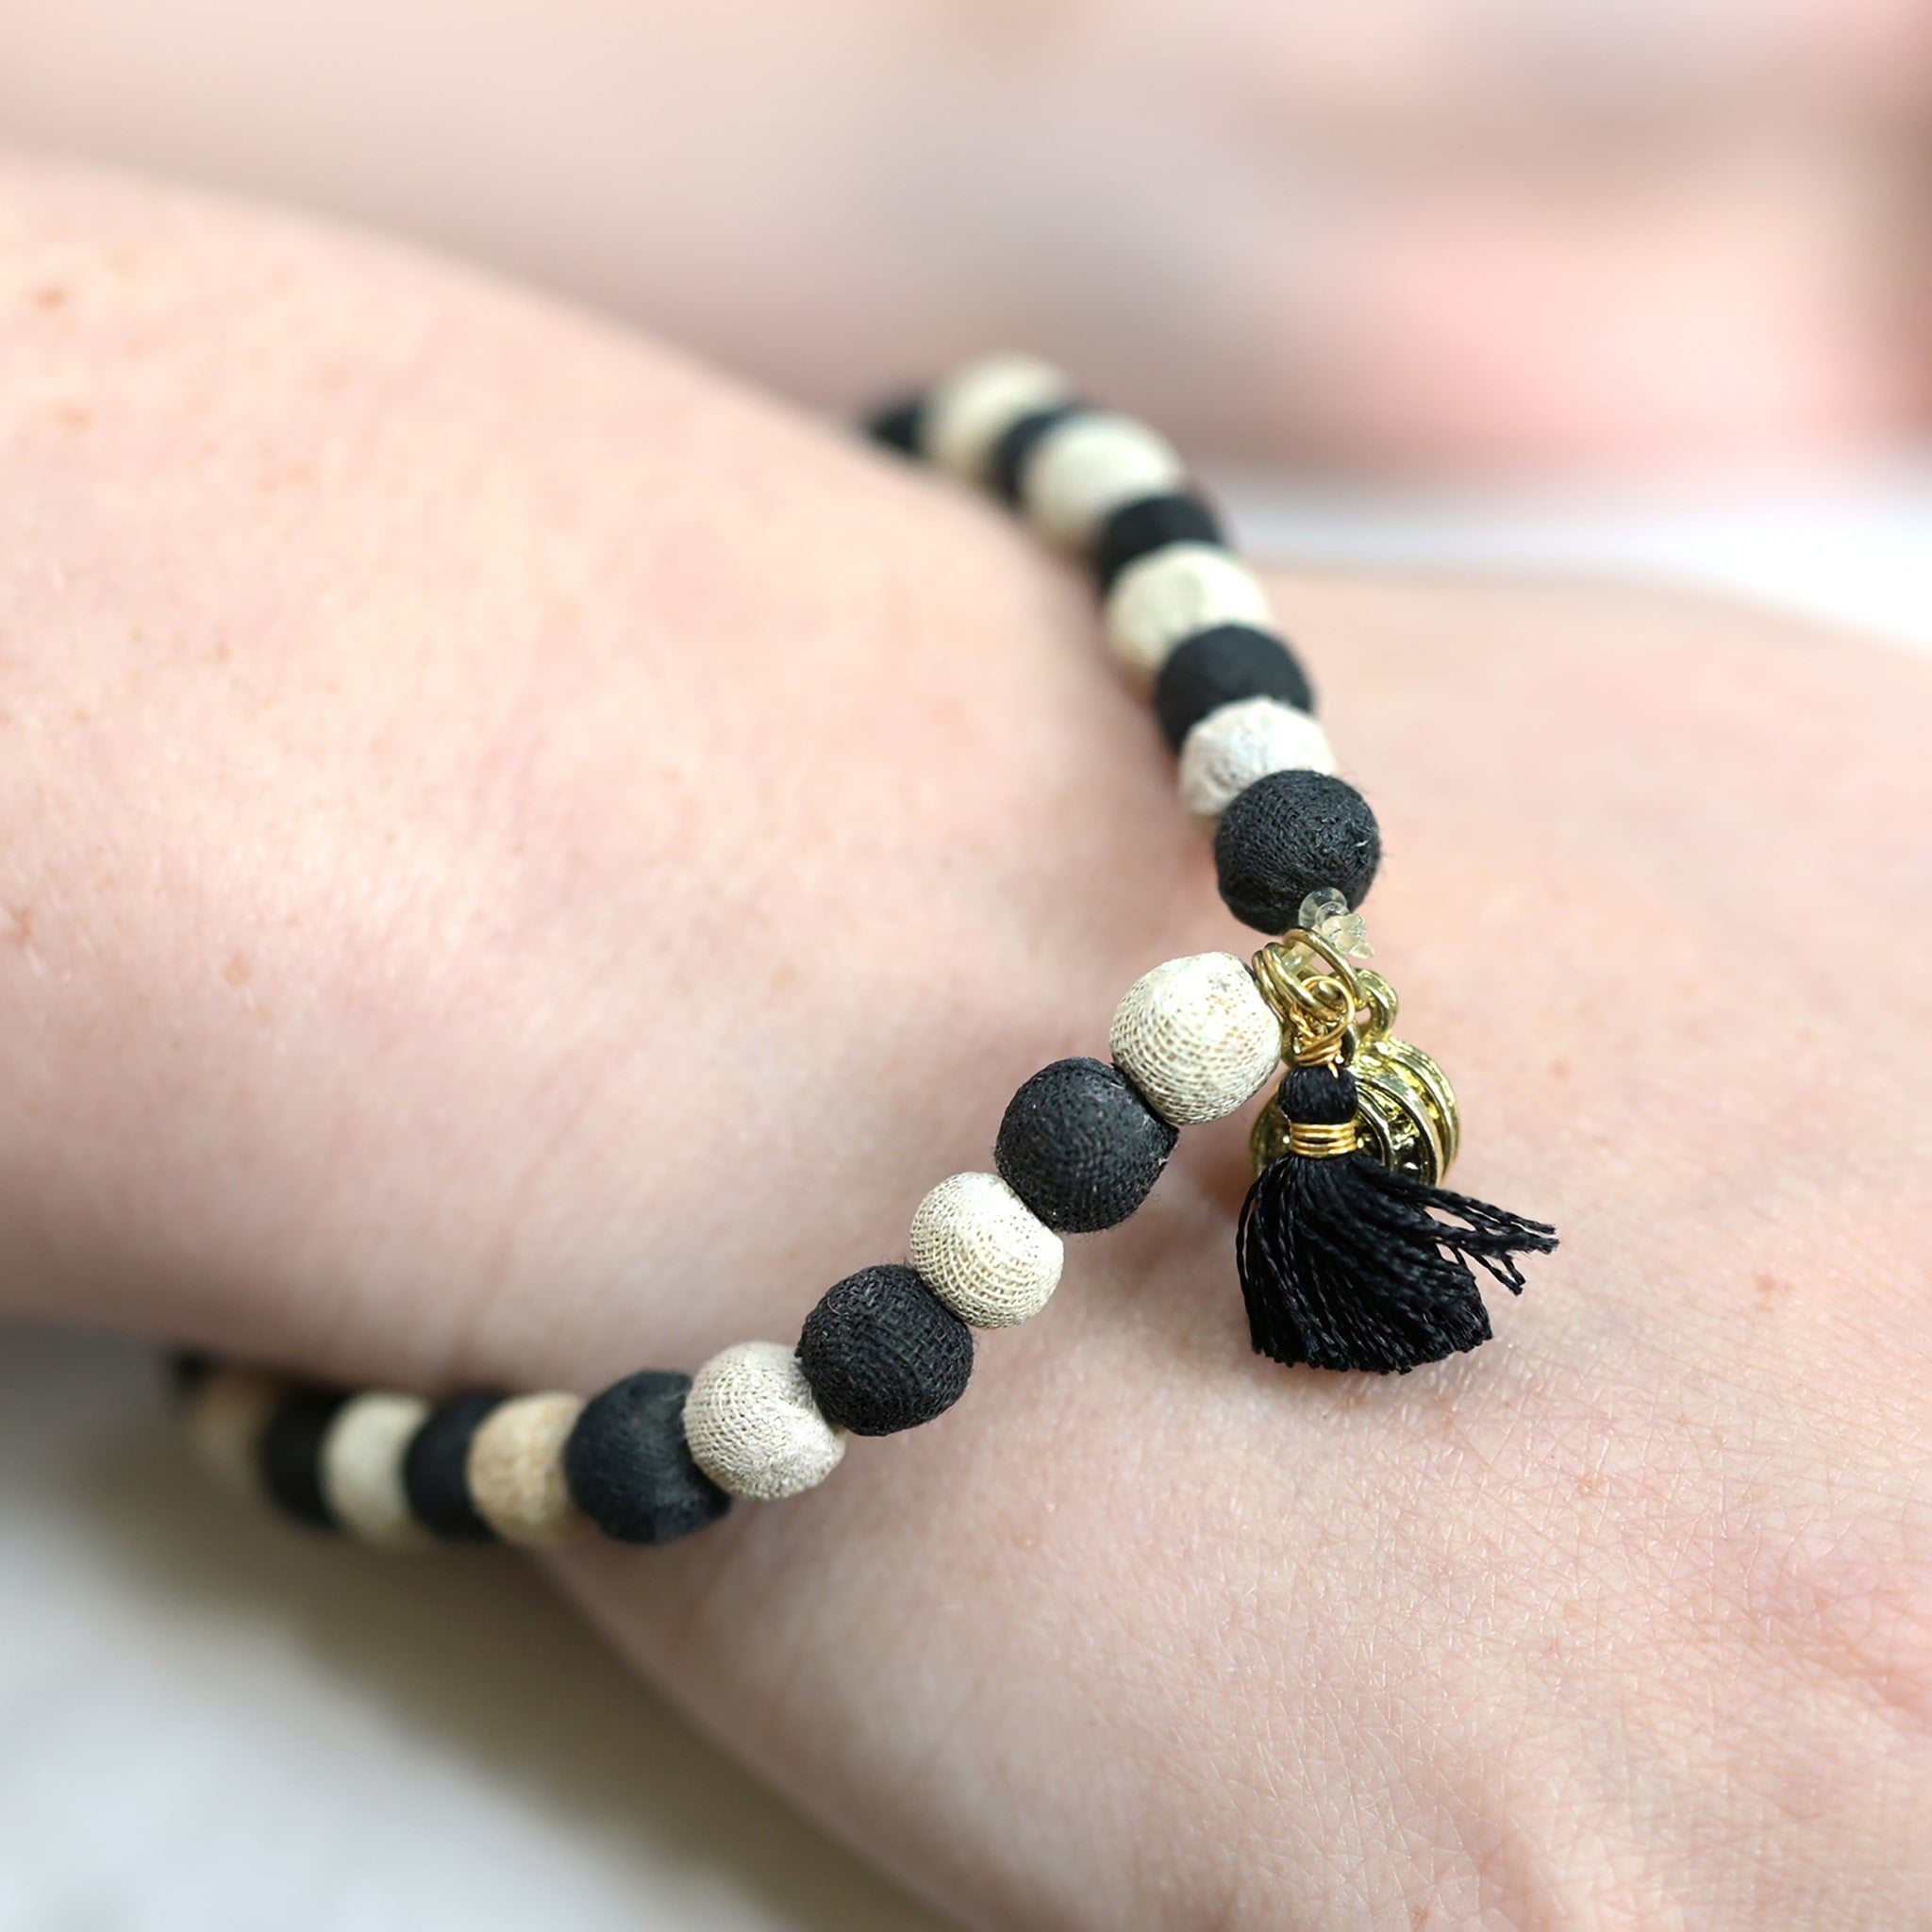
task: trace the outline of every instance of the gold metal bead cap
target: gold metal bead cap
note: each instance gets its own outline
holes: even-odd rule
[[[1459,1149],[1460,1124],[1457,1100],[1447,1076],[1430,1057],[1407,1041],[1387,1038],[1357,1045],[1352,1067],[1357,1083],[1359,1106],[1353,1124],[1359,1151],[1430,1186],[1444,1178]],[[1249,1143],[1254,1173],[1292,1152],[1322,1156],[1313,1144],[1299,1144],[1308,1130],[1286,1120],[1275,1098],[1271,1098],[1257,1117]],[[1340,1145],[1325,1152],[1349,1151]]]
[[[1394,990],[1381,974],[1355,962],[1372,952],[1359,915],[1350,912],[1341,895],[1325,889],[1304,899],[1301,926],[1259,950],[1251,964],[1258,989],[1282,1023],[1284,1059],[1291,1066],[1347,1065],[1357,1082],[1358,1109],[1353,1122],[1337,1125],[1290,1123],[1273,1097],[1257,1116],[1249,1141],[1254,1173],[1292,1153],[1311,1158],[1334,1158],[1357,1149],[1429,1186],[1441,1181],[1459,1152],[1460,1122],[1455,1092],[1444,1072],[1426,1053],[1391,1034],[1400,1008]]]

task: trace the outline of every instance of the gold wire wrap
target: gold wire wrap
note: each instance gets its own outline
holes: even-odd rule
[[[1361,987],[1348,961],[1310,932],[1298,929],[1257,951],[1250,963],[1258,990],[1283,1025],[1283,1058],[1296,1066],[1333,1065],[1339,1060],[1357,1008],[1364,1004]],[[1299,944],[1317,956],[1332,970],[1311,975],[1294,950]]]
[[[1319,1158],[1357,1150],[1430,1185],[1439,1182],[1456,1158],[1460,1139],[1459,1113],[1453,1089],[1441,1068],[1421,1050],[1391,1035],[1400,1008],[1394,990],[1378,972],[1355,965],[1318,934],[1298,928],[1263,946],[1250,960],[1257,986],[1282,1026],[1282,1059],[1291,1067],[1348,1065],[1357,1083],[1359,1108],[1353,1122],[1340,1127],[1289,1123],[1281,1112],[1278,1095],[1268,1100],[1254,1123],[1249,1141],[1254,1172],[1292,1152]]]

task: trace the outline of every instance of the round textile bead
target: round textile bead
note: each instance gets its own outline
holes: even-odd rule
[[[963,1321],[979,1327],[1001,1327],[1024,1322],[1042,1308],[1059,1282],[1065,1246],[997,1174],[967,1173],[950,1176],[929,1191],[915,1213],[909,1240],[910,1262],[938,1296]]]
[[[869,440],[902,456],[915,457],[919,454],[925,403],[923,395],[914,394],[898,398],[881,407],[866,419],[863,427]]]
[[[1120,1004],[1112,1024],[1110,1044],[1116,1062],[1162,1117],[1175,1126],[1207,1123],[1233,1112],[1258,1091],[1281,1059],[1281,1026],[1241,960],[1224,952],[1170,959],[1137,981]]]
[[[796,1355],[823,1415],[836,1425],[863,1436],[885,1435],[925,1424],[941,1414],[962,1396],[971,1374],[974,1353],[971,1330],[912,1268],[899,1265],[872,1266],[841,1281],[825,1293],[805,1323]]]
[[[1161,1173],[1177,1139],[1175,1129],[1159,1117],[1119,1069],[1091,1058],[1072,1058],[1050,1064],[1021,1086],[1005,1112],[995,1146],[995,1162],[1001,1176],[1042,1224],[1058,1232],[1092,1232],[1119,1224],[1141,1206]]]
[[[467,1468],[468,1488],[477,1512],[504,1542],[529,1547],[556,1547],[575,1540],[591,1526],[570,1494],[564,1473],[564,1447],[585,1406],[582,1399],[567,1392],[548,1391],[511,1398],[495,1407],[477,1427],[470,1446]]]
[[[1178,752],[1193,725],[1226,704],[1265,696],[1312,713],[1313,691],[1300,663],[1282,640],[1245,625],[1222,625],[1186,639],[1169,655],[1155,682],[1155,707],[1171,748]]]
[[[1069,399],[1026,413],[1014,421],[996,444],[987,467],[986,480],[1000,500],[1017,507],[1021,499],[1022,484],[1036,449],[1048,435],[1068,420],[1091,412],[1091,408],[1077,399]]]
[[[469,1486],[468,1464],[472,1441],[482,1422],[507,1399],[497,1391],[470,1391],[458,1394],[435,1407],[410,1442],[404,1457],[404,1486],[412,1514],[434,1536],[449,1541],[493,1541],[493,1530],[476,1509]]]
[[[1156,494],[1171,492],[1186,480],[1186,466],[1169,441],[1148,426],[1124,416],[1095,410],[1074,414],[1042,436],[1021,478],[1021,503],[1026,516],[1046,539],[1069,549],[1085,550],[1092,547],[1106,520],[1124,505]]]
[[[1107,518],[1098,534],[1091,565],[1103,597],[1110,590],[1122,572],[1131,563],[1174,542],[1190,542],[1224,546],[1224,533],[1218,518],[1201,499],[1189,493],[1158,494],[1122,505]]]
[[[162,1369],[168,1390],[177,1402],[187,1404],[216,1367],[212,1358],[196,1351],[177,1350],[164,1357]]]
[[[1299,769],[1333,774],[1335,758],[1322,725],[1305,710],[1263,696],[1221,706],[1190,729],[1180,748],[1178,778],[1182,799],[1190,811],[1203,820],[1217,819],[1236,796],[1271,773]]]
[[[821,1413],[794,1351],[778,1342],[746,1341],[719,1352],[697,1372],[686,1400],[683,1427],[693,1457],[705,1474],[730,1493],[758,1500],[778,1500],[808,1490],[827,1477],[844,1456],[845,1435]]]
[[[1294,926],[1303,898],[1319,888],[1333,887],[1353,907],[1359,905],[1373,882],[1380,857],[1379,832],[1374,816],[1361,795],[1340,778],[1310,771],[1291,769],[1263,776],[1241,792],[1225,808],[1216,835],[1215,853],[1221,892],[1229,908],[1245,923],[1265,932],[1279,933]]]
[[[942,380],[926,397],[919,427],[922,453],[940,469],[966,482],[986,482],[995,446],[1020,417],[1065,400],[1072,391],[1064,375],[1046,362],[1029,356],[1003,355],[974,360]]]
[[[696,1465],[685,1438],[684,1408],[692,1379],[681,1374],[649,1371],[631,1375],[599,1394],[584,1407],[565,1448],[564,1470],[571,1495],[599,1531],[614,1540],[636,1544],[662,1544],[704,1527],[727,1512],[731,1498]]]
[[[338,1391],[305,1390],[288,1396],[272,1415],[257,1448],[262,1489],[273,1507],[287,1517],[314,1528],[332,1529],[339,1526],[328,1504],[322,1478],[322,1446],[347,1397]]]
[[[321,1446],[321,1486],[331,1515],[343,1530],[371,1545],[401,1549],[426,1545],[428,1534],[411,1514],[403,1478],[403,1462],[409,1443],[430,1413],[430,1405],[418,1395],[373,1390],[351,1397],[337,1413]]]
[[[216,1481],[232,1494],[258,1497],[262,1493],[258,1448],[271,1418],[290,1393],[290,1385],[280,1378],[245,1369],[215,1368],[201,1376],[185,1397],[187,1432],[196,1458]]]
[[[1266,594],[1255,574],[1223,549],[1207,543],[1172,543],[1142,558],[1123,570],[1106,599],[1105,621],[1111,646],[1126,664],[1151,676],[1158,672],[1172,651],[1193,634],[1224,625],[1240,625],[1268,630],[1274,622]]]

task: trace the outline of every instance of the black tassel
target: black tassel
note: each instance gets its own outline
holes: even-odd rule
[[[1247,1195],[1238,1231],[1238,1261],[1254,1348],[1279,1362],[1397,1374],[1474,1348],[1492,1333],[1470,1262],[1517,1294],[1524,1284],[1514,1256],[1557,1247],[1553,1227],[1417,1180],[1357,1152],[1319,1158],[1291,1153],[1264,1167]],[[1313,1124],[1352,1122],[1357,1110],[1357,1081],[1344,1068],[1291,1068],[1282,1082],[1278,1103],[1287,1121]]]

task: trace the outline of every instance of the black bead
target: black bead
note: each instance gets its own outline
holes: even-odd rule
[[[826,1292],[806,1321],[797,1350],[798,1359],[822,1411],[829,1420],[860,1436],[885,1435],[929,1422],[952,1407],[965,1391],[973,1366],[974,1347],[970,1327],[941,1303],[916,1270],[897,1264],[871,1267],[842,1280]]]
[[[996,493],[1008,504],[1019,503],[1026,465],[1041,441],[1056,426],[1074,416],[1091,413],[1091,406],[1075,399],[1031,411],[1015,421],[993,449],[989,477]]]
[[[176,1401],[187,1402],[197,1392],[212,1372],[213,1365],[211,1357],[194,1351],[177,1350],[164,1357],[163,1369],[169,1391]]]
[[[1278,934],[1295,926],[1304,896],[1319,888],[1334,888],[1353,907],[1359,905],[1373,882],[1380,858],[1379,831],[1373,811],[1356,790],[1339,778],[1304,769],[1269,774],[1238,794],[1223,815],[1214,843],[1221,895],[1239,919],[1263,931]]]
[[[1129,564],[1171,543],[1180,541],[1225,545],[1220,520],[1199,496],[1179,492],[1150,496],[1131,501],[1110,514],[1102,526],[1091,563],[1102,595],[1110,591],[1116,578]]]
[[[474,1391],[462,1392],[437,1407],[411,1439],[403,1461],[404,1491],[412,1514],[423,1526],[441,1539],[452,1541],[493,1541],[496,1535],[475,1507],[467,1479],[467,1460],[471,1443],[479,1426],[507,1397],[495,1391]]]
[[[339,1526],[327,1503],[322,1483],[321,1454],[324,1439],[347,1397],[340,1391],[306,1391],[286,1398],[272,1415],[257,1446],[258,1467],[266,1494],[273,1505],[286,1516],[317,1528],[332,1529]]]
[[[1155,685],[1155,706],[1171,748],[1178,752],[1191,726],[1225,704],[1254,697],[1269,697],[1308,712],[1314,710],[1312,688],[1300,663],[1283,641],[1264,631],[1241,625],[1223,625],[1191,635],[1175,648],[1163,664]]]
[[[1000,1174],[1042,1223],[1059,1232],[1093,1232],[1118,1224],[1136,1211],[1158,1178],[1178,1139],[1176,1130],[1158,1115],[1125,1075],[1115,1067],[1091,1058],[1070,1058],[1044,1067],[1019,1089],[1004,1114],[996,1144],[995,1162]]]
[[[924,396],[916,393],[892,399],[866,417],[862,425],[865,435],[874,442],[909,458],[921,456],[921,441],[925,405]]]
[[[644,1371],[618,1382],[585,1405],[565,1447],[564,1471],[571,1497],[603,1534],[620,1541],[640,1544],[664,1543],[707,1526],[727,1512],[731,1498],[694,1463],[684,1435],[683,1409],[691,1378],[679,1373]]]

